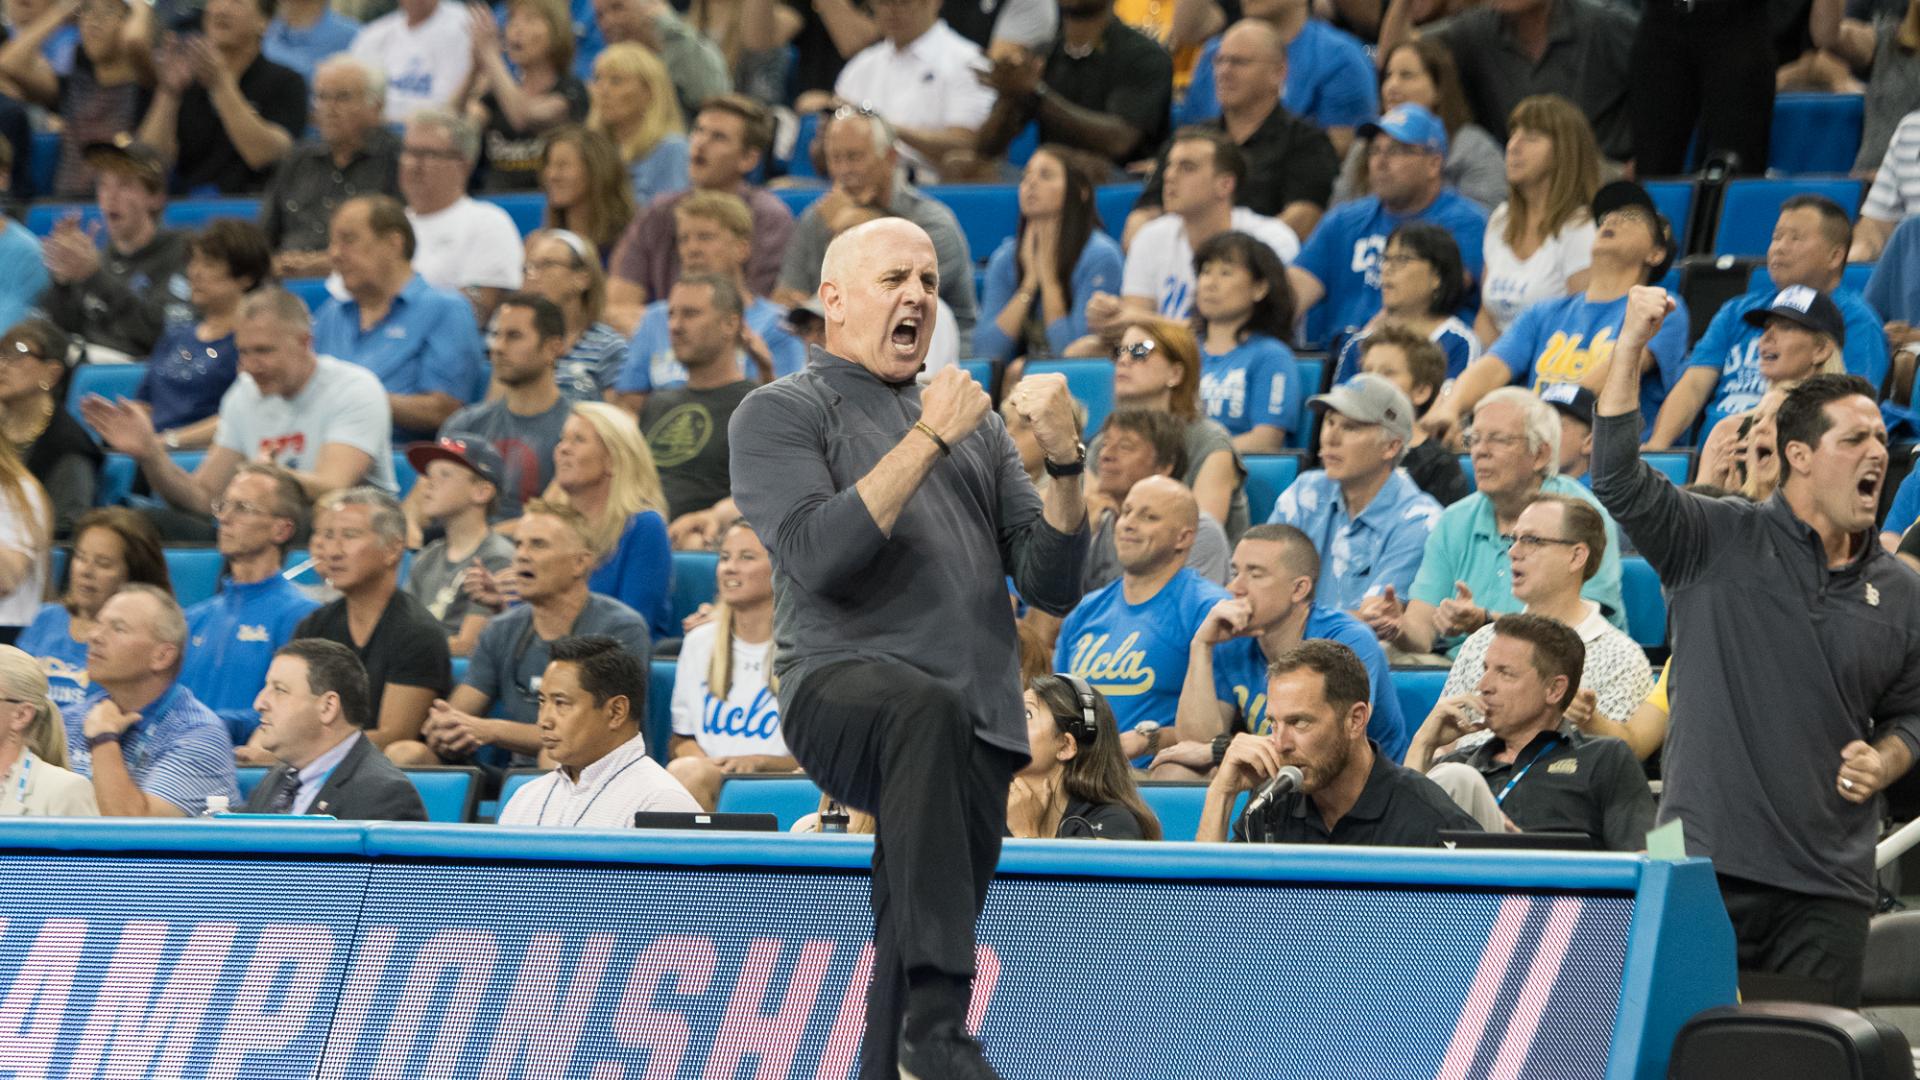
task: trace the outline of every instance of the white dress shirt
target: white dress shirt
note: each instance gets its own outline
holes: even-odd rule
[[[988,66],[980,48],[941,21],[902,49],[884,38],[849,59],[835,83],[835,95],[855,105],[867,105],[896,127],[924,129],[977,128],[983,124],[995,102],[995,93],[979,81],[976,72]],[[899,149],[924,178],[937,179],[937,165],[903,143]]]
[[[637,736],[581,771],[577,781],[567,776],[565,769],[558,769],[523,786],[500,812],[496,821],[502,825],[602,828],[632,828],[636,811],[702,812],[703,808],[663,767],[646,755],[644,740]]]

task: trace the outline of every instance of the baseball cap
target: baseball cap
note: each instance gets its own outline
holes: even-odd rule
[[[460,435],[442,437],[435,442],[420,442],[407,450],[407,460],[418,473],[425,473],[432,462],[443,460],[452,461],[465,467],[497,488],[501,486],[504,469],[503,459],[494,447],[483,438]]]
[[[1769,318],[1776,316],[1789,320],[1807,329],[1830,336],[1839,344],[1844,345],[1845,337],[1844,317],[1833,300],[1825,294],[1804,285],[1796,285],[1780,290],[1765,307],[1752,309],[1744,314],[1743,318],[1749,325],[1764,329]]]
[[[1449,144],[1444,124],[1434,113],[1422,106],[1415,104],[1403,104],[1388,111],[1377,120],[1361,124],[1357,132],[1364,138],[1370,138],[1375,134],[1382,133],[1400,143],[1420,147],[1443,156],[1447,155]]]
[[[1636,208],[1644,211],[1654,223],[1654,233],[1664,252],[1662,260],[1653,266],[1648,281],[1657,282],[1667,274],[1678,254],[1671,222],[1663,215],[1645,188],[1631,180],[1617,180],[1601,187],[1595,194],[1590,207],[1592,221],[1597,225],[1607,215],[1617,210],[1628,208]]]
[[[1593,392],[1577,383],[1557,383],[1542,387],[1538,392],[1538,396],[1564,415],[1592,426],[1597,399]]]
[[[165,189],[167,169],[165,161],[155,149],[126,133],[121,133],[108,140],[90,142],[83,149],[83,159],[96,169],[115,169],[133,175],[156,193]]]
[[[1413,408],[1407,396],[1396,386],[1384,377],[1370,373],[1360,373],[1328,392],[1309,399],[1309,407],[1320,413],[1330,409],[1358,423],[1377,424],[1405,444],[1412,438]]]

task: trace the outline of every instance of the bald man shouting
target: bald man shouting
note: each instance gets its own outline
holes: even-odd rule
[[[939,278],[935,250],[925,231],[903,219],[882,219],[840,234],[825,252],[819,296],[826,316],[824,347],[813,348],[805,370],[761,387],[744,399],[730,422],[732,488],[738,507],[770,549],[774,569],[776,666],[783,732],[793,754],[827,794],[879,821],[871,874],[875,957],[860,1075],[935,1080],[995,1077],[965,1023],[974,967],[974,932],[1004,835],[1008,781],[1029,759],[1015,627],[1003,579],[1009,574],[1030,606],[1063,616],[1079,598],[1088,535],[1080,481],[1085,453],[1063,376],[1030,376],[1011,391],[1012,406],[1030,425],[1056,478],[1043,503],[987,394],[959,367],[943,368],[924,389],[915,384],[933,334]]]

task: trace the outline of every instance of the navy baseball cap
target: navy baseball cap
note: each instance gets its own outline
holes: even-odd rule
[[[1662,245],[1665,254],[1661,261],[1652,267],[1647,281],[1659,282],[1670,270],[1678,254],[1677,244],[1671,222],[1659,210],[1656,204],[1644,187],[1630,180],[1617,180],[1601,187],[1594,196],[1590,208],[1593,223],[1597,226],[1607,215],[1618,210],[1631,208],[1642,211],[1652,223],[1656,241]]]
[[[1593,392],[1577,383],[1556,383],[1542,387],[1538,392],[1538,396],[1564,415],[1592,426],[1597,399]]]
[[[1445,157],[1449,147],[1447,132],[1441,120],[1429,110],[1417,104],[1403,104],[1390,110],[1378,119],[1360,125],[1358,132],[1364,139],[1383,133],[1397,142],[1425,149]]]
[[[1742,317],[1748,324],[1763,329],[1771,317],[1783,318],[1812,331],[1830,336],[1838,344],[1845,345],[1845,324],[1844,317],[1833,300],[1824,293],[1803,285],[1794,285],[1779,291],[1766,306],[1750,310]]]
[[[408,449],[407,460],[418,473],[424,474],[431,463],[442,460],[452,461],[468,469],[497,488],[501,487],[505,464],[498,451],[484,439],[476,436],[454,435],[442,437],[435,442],[418,443]]]

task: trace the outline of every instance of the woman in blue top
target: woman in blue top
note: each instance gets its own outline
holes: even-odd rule
[[[589,580],[589,590],[622,601],[648,620],[654,638],[678,636],[678,628],[670,626],[671,551],[664,514],[666,503],[654,460],[631,412],[601,401],[575,404],[553,455],[554,479],[544,498],[577,509],[586,517],[594,549],[602,557]]]
[[[1282,449],[1290,435],[1304,445],[1304,432],[1298,430],[1306,394],[1316,391],[1304,388],[1297,358],[1283,342],[1295,321],[1295,302],[1284,265],[1268,245],[1244,233],[1231,231],[1209,238],[1194,255],[1196,285],[1193,321],[1203,360],[1200,392],[1205,415],[1227,429],[1235,448],[1244,453],[1273,453]]]
[[[53,701],[62,707],[79,702],[89,686],[86,673],[87,641],[103,604],[126,584],[151,584],[172,593],[160,536],[146,517],[124,506],[92,509],[78,520],[61,603],[44,603],[14,644],[38,660],[47,676]]]
[[[1380,267],[1382,308],[1360,331],[1342,343],[1332,386],[1341,384],[1360,370],[1360,343],[1380,326],[1401,326],[1439,345],[1446,358],[1449,384],[1481,353],[1480,345],[1469,327],[1454,314],[1467,295],[1467,276],[1456,241],[1443,226],[1417,220],[1401,225],[1388,237]]]
[[[154,427],[171,450],[203,450],[212,443],[220,401],[238,374],[234,329],[241,301],[248,292],[273,281],[271,245],[263,231],[254,223],[233,219],[217,219],[189,241],[190,254],[186,273],[191,303],[200,317],[196,323],[168,326],[149,356],[149,368],[133,396],[148,407]]]
[[[656,196],[680,191],[688,188],[689,145],[684,135],[685,126],[671,79],[662,61],[645,47],[631,42],[608,46],[595,61],[589,92],[590,107],[585,126],[605,135],[616,145],[631,177],[637,206],[643,213]]]
[[[1094,200],[1093,174],[1078,153],[1067,147],[1051,144],[1040,147],[1028,161],[1018,191],[1020,221],[1015,236],[1003,241],[989,259],[973,353],[1001,364],[1021,358],[1063,355],[1067,345],[1087,333],[1086,302],[1097,291],[1119,293],[1124,257],[1119,245],[1102,230]]]

